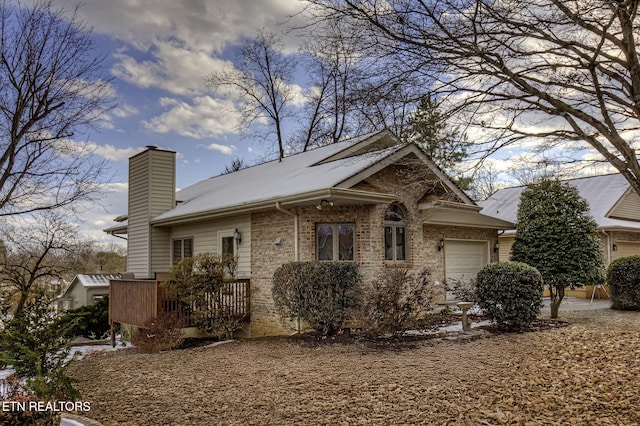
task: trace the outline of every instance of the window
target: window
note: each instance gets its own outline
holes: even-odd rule
[[[234,230],[230,230],[226,231],[218,231],[218,253],[221,257],[225,266],[225,274],[228,278],[235,277],[237,273],[237,244],[234,238]]]
[[[405,214],[400,206],[396,204],[393,204],[385,211],[384,222],[385,261],[402,262],[406,262],[407,258],[407,249],[406,226]]]
[[[185,238],[183,239],[177,239],[173,240],[173,263],[175,264],[179,261],[184,258],[193,257],[193,238]]]
[[[225,257],[228,256],[233,257],[235,253],[234,246],[234,240],[233,236],[224,236],[226,237],[221,237],[221,243],[220,241],[221,247],[220,254]]]
[[[316,234],[317,260],[334,261],[354,261],[355,235],[355,224],[316,224]]]

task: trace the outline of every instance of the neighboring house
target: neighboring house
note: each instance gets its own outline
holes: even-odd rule
[[[175,152],[150,147],[130,159],[128,219],[104,231],[128,238],[128,271],[138,278],[151,278],[167,272],[179,259],[203,252],[234,255],[238,258],[237,278],[250,279],[250,325],[244,330],[247,337],[289,333],[276,314],[271,294],[272,277],[278,266],[291,261],[333,260],[359,263],[364,279],[371,279],[384,268],[402,268],[414,273],[428,267],[435,282],[438,301],[445,299],[444,280],[473,277],[486,264],[499,259],[495,248],[499,230],[513,228],[513,223],[479,214],[480,208],[461,190],[414,144],[404,144],[387,130],[326,146],[202,181],[175,193]],[[123,322],[133,311],[140,312],[130,298],[118,298],[119,302],[111,298],[113,312]],[[128,323],[140,326],[145,316],[140,315]],[[143,283],[151,296],[160,294],[152,286]]]
[[[620,173],[567,180],[567,182],[577,188],[580,196],[586,200],[589,205],[591,215],[596,221],[601,241],[601,245],[606,265],[617,258],[634,255],[640,255],[640,197],[631,187],[624,177]],[[499,190],[488,199],[479,203],[483,208],[480,213],[499,219],[516,223],[520,196],[526,186],[521,186]],[[505,260],[509,258],[512,244],[515,238],[515,230],[507,230],[499,236],[500,246],[499,251],[500,259]],[[592,297],[592,289],[588,288],[576,293],[577,296]]]
[[[95,303],[96,301],[109,294],[109,284],[111,279],[120,279],[121,275],[107,274],[78,274],[67,288],[58,298],[58,309],[63,310],[72,309]]]

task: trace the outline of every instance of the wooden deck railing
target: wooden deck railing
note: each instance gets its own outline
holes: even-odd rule
[[[164,297],[161,281],[133,279],[122,280],[110,280],[109,319],[111,324],[117,323],[126,324],[142,327],[149,319],[157,317],[161,312],[172,312],[177,314],[179,318],[183,319],[186,326],[193,326],[194,324],[191,314],[195,307],[170,298]],[[217,293],[205,295],[204,305],[200,303],[200,309],[206,308],[213,315],[223,315],[238,321],[248,323],[250,319],[250,279],[237,279],[225,284]]]
[[[119,323],[141,326],[150,319],[156,317],[161,310],[162,301],[161,288],[158,281],[154,280],[126,279],[110,281],[109,310],[109,318],[110,324]]]

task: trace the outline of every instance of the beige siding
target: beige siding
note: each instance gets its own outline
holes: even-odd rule
[[[612,218],[625,219],[627,220],[640,221],[640,196],[636,192],[631,190],[624,195],[611,211],[608,216]]]
[[[127,271],[133,273],[140,278],[152,277],[156,269],[162,270],[167,268],[166,261],[159,260],[164,256],[166,260],[168,236],[167,231],[152,230],[149,223],[151,218],[175,206],[175,152],[163,150],[147,150],[129,159],[128,246]]]
[[[629,241],[616,241],[617,250],[612,253],[615,260],[622,257],[635,256],[640,255],[640,242],[638,241],[633,242]]]
[[[194,254],[205,252],[219,253],[220,236],[226,233],[233,232],[236,228],[242,235],[242,243],[237,247],[238,265],[238,278],[251,278],[251,218],[249,215],[241,216],[213,221],[199,222],[171,227],[170,240],[183,238],[193,238],[194,250]],[[169,241],[166,245],[169,250],[171,242]]]
[[[132,272],[137,276],[144,277],[148,274],[149,269],[148,258],[149,237],[148,222],[148,211],[146,207],[147,195],[149,191],[148,166],[147,168],[148,159],[146,155],[140,154],[131,158],[129,162],[129,186],[128,213],[129,217],[128,224],[128,244],[127,271]]]
[[[151,252],[151,270],[154,274],[159,273],[168,272],[171,266],[171,238],[169,229],[155,228],[151,228],[151,232],[153,244]]]
[[[515,240],[515,235],[503,235],[499,236],[499,245],[500,243],[499,252],[499,261],[506,261],[510,260],[512,246]]]

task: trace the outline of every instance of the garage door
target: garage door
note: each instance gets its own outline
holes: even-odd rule
[[[447,280],[464,280],[475,279],[477,274],[488,262],[488,241],[467,241],[445,240],[445,272]]]
[[[629,256],[640,255],[640,242],[630,242],[618,241],[617,243],[616,241],[617,249],[613,254],[613,258],[616,259]]]

